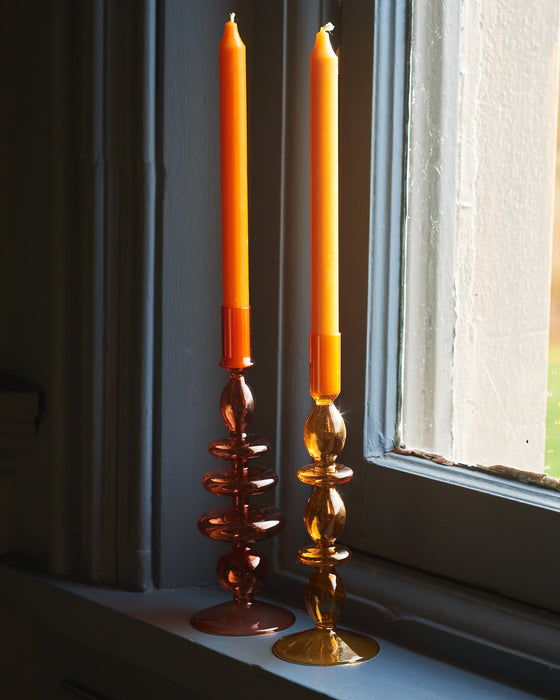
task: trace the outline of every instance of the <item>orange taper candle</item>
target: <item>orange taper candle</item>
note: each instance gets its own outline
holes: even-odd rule
[[[220,77],[221,168],[222,204],[223,351],[222,363],[226,368],[245,367],[250,365],[248,229],[247,141],[246,72],[246,52],[232,13],[230,21],[226,23],[219,49]]]
[[[338,59],[332,48],[328,32],[335,28],[329,23],[318,31],[310,60],[310,162],[311,184],[311,323],[310,346],[310,390],[314,398],[326,401],[333,400],[340,391],[340,351],[338,281]]]

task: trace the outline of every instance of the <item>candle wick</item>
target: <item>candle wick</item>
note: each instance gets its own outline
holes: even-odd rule
[[[235,19],[235,13],[233,12],[231,13],[230,14],[230,21],[233,23]]]
[[[334,26],[331,22],[328,22],[327,24],[322,27],[321,26],[321,30],[329,32],[333,31],[335,27]]]

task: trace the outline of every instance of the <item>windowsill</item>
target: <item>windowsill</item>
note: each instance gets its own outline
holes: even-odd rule
[[[2,565],[0,569],[0,598],[8,611],[16,610],[52,634],[110,657],[118,662],[171,683],[190,692],[192,697],[238,697],[231,689],[238,687],[245,698],[262,696],[279,697],[289,693],[295,698],[323,697],[360,699],[371,697],[371,689],[375,686],[375,698],[387,699],[436,697],[455,698],[528,698],[537,696],[376,636],[382,648],[378,656],[365,663],[347,667],[322,668],[301,666],[280,661],[271,653],[271,645],[277,636],[229,638],[204,634],[190,626],[190,617],[195,611],[224,600],[224,592],[214,589],[180,589],[133,593],[30,575]],[[97,676],[94,672],[91,678],[70,678],[75,688],[87,688],[95,698]],[[296,622],[289,632],[309,628],[310,620],[306,613],[294,609]],[[21,658],[8,661],[20,665],[20,674],[33,671],[22,666]],[[71,677],[73,669],[67,668],[65,678]]]

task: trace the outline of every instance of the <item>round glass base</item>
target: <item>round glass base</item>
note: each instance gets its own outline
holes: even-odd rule
[[[379,651],[379,644],[374,640],[364,635],[345,630],[315,628],[283,637],[274,644],[273,651],[277,657],[290,662],[307,665],[326,666],[356,664],[373,658]]]
[[[274,633],[286,629],[292,625],[295,618],[291,612],[283,608],[262,602],[254,601],[248,604],[238,603],[232,601],[199,611],[192,617],[191,622],[194,627],[204,632],[217,635],[232,636],[248,636]]]

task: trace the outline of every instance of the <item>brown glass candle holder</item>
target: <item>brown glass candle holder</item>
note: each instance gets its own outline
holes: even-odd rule
[[[292,613],[280,607],[254,600],[254,593],[262,587],[267,577],[268,567],[265,556],[252,545],[256,542],[276,535],[284,525],[284,518],[278,509],[272,506],[261,506],[249,503],[249,498],[265,493],[277,485],[277,476],[272,469],[250,465],[250,461],[265,454],[270,446],[266,440],[246,432],[254,415],[255,405],[253,394],[245,379],[245,371],[253,362],[245,356],[243,368],[229,368],[230,376],[221,396],[220,411],[229,432],[228,436],[215,440],[209,444],[209,451],[217,458],[229,462],[229,466],[209,471],[203,478],[203,486],[213,494],[232,498],[231,506],[213,508],[198,519],[198,526],[202,533],[213,540],[230,543],[232,547],[220,557],[217,566],[218,579],[223,588],[233,595],[233,600],[201,611],[194,615],[191,622],[196,628],[208,633],[220,635],[243,636],[271,633],[285,629],[293,623],[294,617]],[[227,366],[227,359],[220,364]]]
[[[299,549],[298,558],[301,562],[314,568],[305,590],[305,603],[308,612],[315,622],[315,628],[283,637],[273,645],[274,654],[284,660],[301,664],[324,666],[352,664],[370,659],[378,653],[380,647],[376,641],[364,635],[337,628],[336,623],[345,603],[346,596],[344,587],[336,568],[348,561],[351,555],[350,550],[335,543],[344,526],[346,518],[346,509],[337,487],[349,481],[353,475],[351,468],[335,463],[344,446],[346,435],[346,427],[343,419],[333,402],[316,400],[316,404],[307,418],[304,430],[304,441],[315,463],[298,470],[299,480],[314,487],[304,512],[305,525],[313,544]]]

